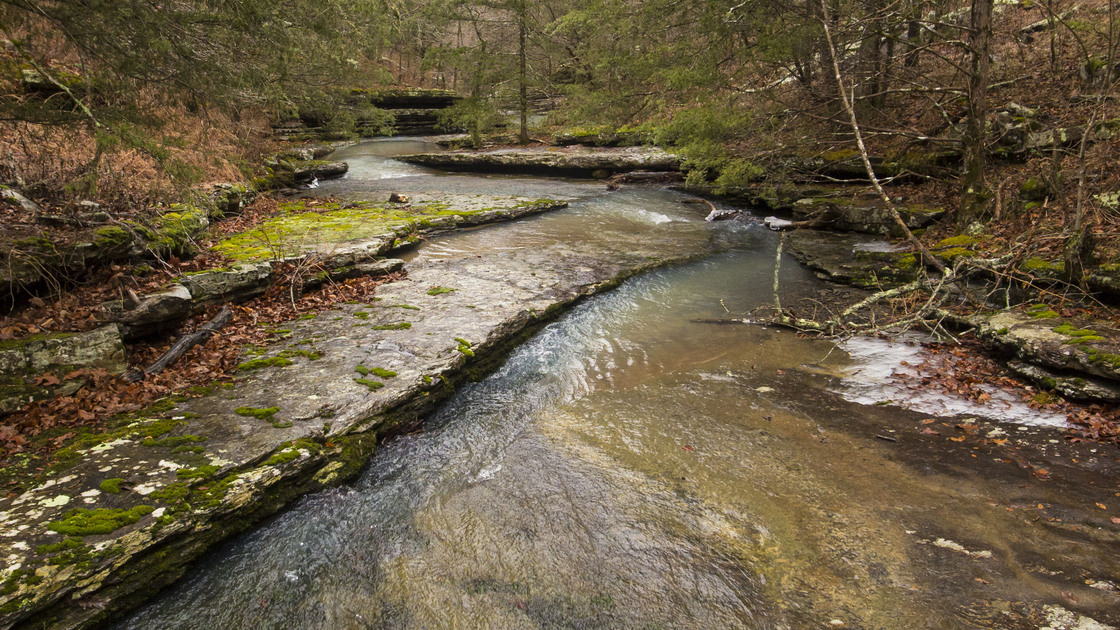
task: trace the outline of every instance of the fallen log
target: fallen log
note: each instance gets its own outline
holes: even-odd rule
[[[219,330],[232,322],[233,316],[232,311],[227,307],[223,307],[215,317],[194,332],[183,336],[165,353],[145,370],[131,369],[121,377],[125,382],[132,383],[140,381],[151,375],[159,374],[194,346],[204,343]]]

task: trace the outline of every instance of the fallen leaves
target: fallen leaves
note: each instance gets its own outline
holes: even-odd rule
[[[234,322],[207,343],[193,348],[164,372],[130,384],[103,370],[81,369],[72,371],[59,379],[57,375],[43,375],[36,380],[42,385],[59,385],[62,381],[81,380],[85,384],[73,394],[33,404],[4,418],[0,427],[0,461],[13,453],[31,449],[50,453],[63,443],[58,440],[31,440],[45,431],[59,427],[84,427],[96,430],[117,414],[137,411],[174,392],[233,378],[242,348],[248,345],[266,345],[278,339],[273,326],[311,312],[321,311],[341,302],[359,300],[372,302],[377,286],[404,277],[403,272],[375,278],[363,277],[339,283],[329,283],[317,291],[304,295],[293,303],[287,286],[275,285],[264,296],[234,307]],[[129,366],[142,369],[162,356],[176,339],[167,339],[159,342],[132,345],[128,348]],[[200,312],[184,323],[180,332],[189,333],[213,317],[220,305],[215,305]]]

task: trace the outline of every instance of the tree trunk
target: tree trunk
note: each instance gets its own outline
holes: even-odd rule
[[[920,60],[920,48],[922,44],[921,22],[923,6],[919,3],[915,3],[909,7],[910,15],[910,19],[907,26],[907,50],[904,63],[906,67],[916,67]]]
[[[957,222],[959,229],[986,218],[990,193],[985,182],[985,147],[986,141],[985,122],[987,110],[987,91],[990,64],[989,57],[992,23],[993,0],[972,0],[970,45],[972,57],[967,89],[968,103],[968,113],[964,141],[964,157],[961,181],[962,190]]]
[[[518,8],[519,34],[519,96],[520,128],[519,143],[525,145],[529,143],[528,122],[527,69],[527,52],[526,48],[527,30],[526,16],[527,8],[523,1]]]

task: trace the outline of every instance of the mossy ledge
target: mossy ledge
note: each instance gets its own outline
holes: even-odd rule
[[[138,605],[181,576],[191,562],[215,544],[246,529],[278,511],[299,496],[345,482],[360,470],[381,438],[414,429],[464,383],[481,379],[501,366],[510,352],[549,322],[585,298],[614,287],[633,276],[671,264],[678,264],[704,257],[704,252],[648,258],[604,269],[597,282],[581,284],[543,308],[522,310],[510,315],[480,342],[473,344],[473,356],[460,356],[439,373],[416,379],[398,399],[369,416],[350,419],[338,435],[325,426],[318,435],[286,443],[248,462],[222,467],[207,478],[194,478],[193,472],[203,467],[195,466],[185,478],[143,498],[145,504],[154,504],[156,511],[127,527],[127,548],[114,555],[83,564],[65,580],[33,584],[34,572],[20,578],[18,589],[7,598],[0,622],[15,627],[85,628],[98,626]],[[80,597],[70,598],[75,580],[87,585]],[[170,431],[149,431],[143,437],[158,439]],[[97,601],[99,606],[83,606],[84,601]],[[210,396],[221,399],[225,392],[213,392]],[[300,427],[313,427],[311,422],[301,422]]]

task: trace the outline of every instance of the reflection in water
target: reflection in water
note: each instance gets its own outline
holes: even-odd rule
[[[651,273],[583,303],[519,348],[496,374],[461,391],[429,421],[429,431],[393,440],[381,449],[355,484],[307,497],[263,527],[221,548],[179,585],[119,625],[123,628],[812,628],[837,619],[852,628],[957,628],[959,603],[978,596],[1023,600],[1038,586],[1017,564],[1009,540],[1033,540],[1071,558],[1089,552],[988,505],[1001,497],[988,480],[967,474],[947,478],[909,468],[862,436],[848,437],[839,418],[883,412],[844,402],[828,390],[837,382],[819,374],[842,372],[849,360],[829,344],[759,327],[706,326],[690,320],[738,314],[769,301],[774,236],[758,226],[702,223],[697,210],[672,193],[640,189],[621,195],[574,183],[567,190],[583,188],[570,209],[528,220],[436,239],[415,253],[416,260],[508,254],[579,238],[615,239],[653,229],[711,230],[716,254],[701,262]],[[968,540],[972,548],[999,550],[1000,559],[980,564],[965,554],[932,555],[919,541],[943,536]],[[820,285],[796,265],[783,265],[783,284],[792,294],[814,292]]]

